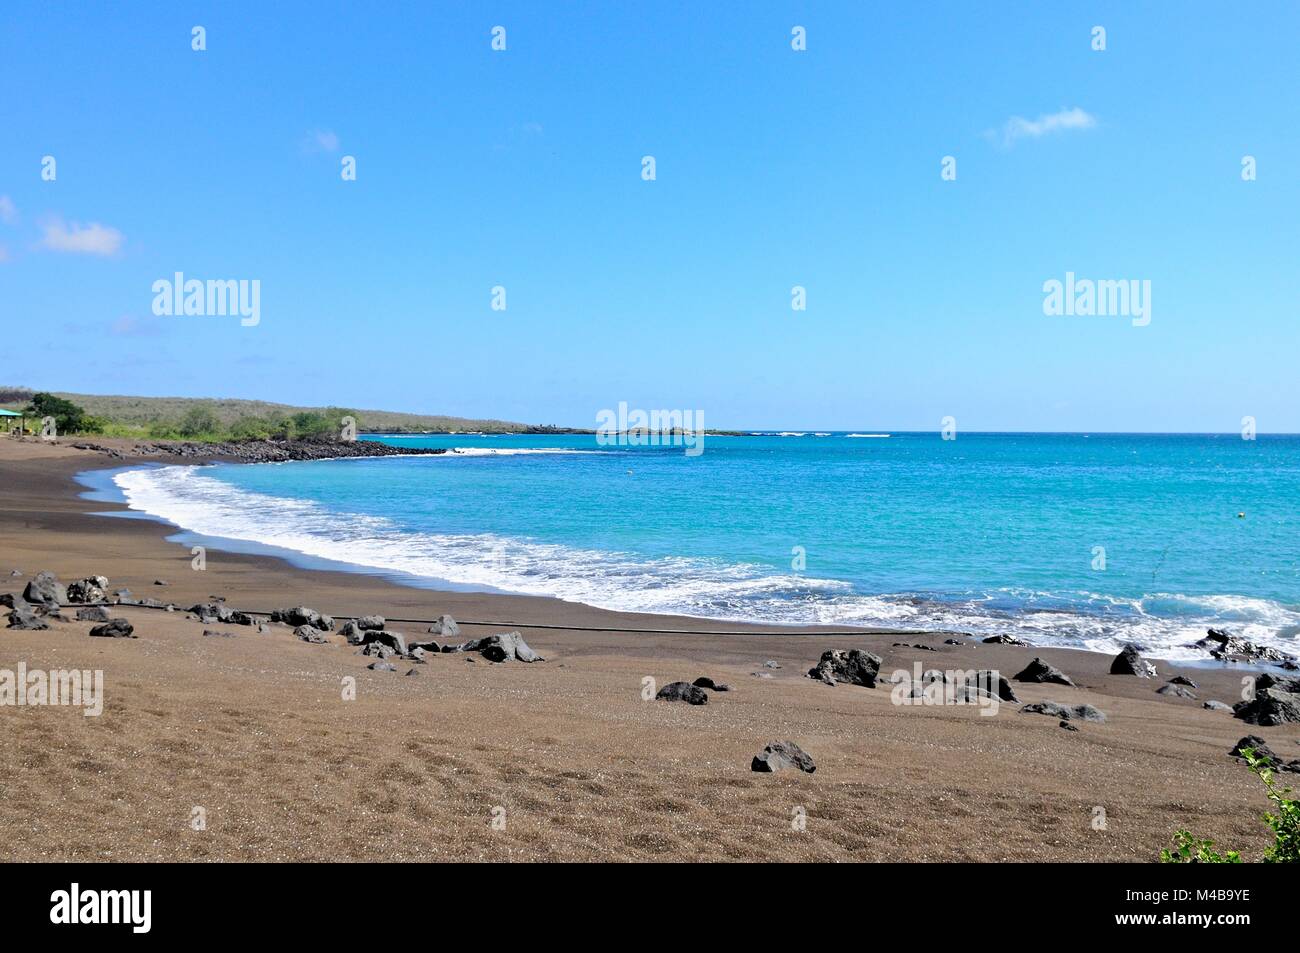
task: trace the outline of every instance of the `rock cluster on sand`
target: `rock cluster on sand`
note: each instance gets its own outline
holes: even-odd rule
[[[5,604],[10,606],[11,610],[7,618],[7,627],[25,631],[37,631],[49,629],[48,623],[37,615],[34,607],[21,597],[9,596],[9,601]]]
[[[1157,676],[1157,671],[1153,665],[1142,657],[1138,648],[1133,645],[1128,645],[1114,658],[1109,673],[1116,675],[1129,675],[1145,678]]]
[[[66,587],[59,583],[55,575],[48,571],[42,571],[29,581],[22,596],[28,603],[56,608],[68,601]]]
[[[99,603],[105,601],[107,588],[109,584],[108,580],[104,575],[85,578],[69,583],[66,590],[67,602],[88,604],[93,603]]]
[[[655,696],[656,700],[675,701],[685,702],[692,705],[703,705],[708,703],[708,695],[705,690],[684,681],[677,681],[664,685]]]
[[[792,741],[776,741],[769,744],[758,754],[754,756],[750,769],[755,772],[772,773],[787,768],[794,768],[807,773],[813,773],[816,769],[815,760]]]
[[[1047,715],[1065,721],[1071,721],[1078,720],[1101,723],[1106,720],[1104,713],[1092,706],[1087,704],[1068,706],[1049,701],[1045,701],[1023,705],[1021,713],[1034,713]]]
[[[1269,726],[1300,722],[1300,678],[1286,678],[1266,673],[1256,678],[1254,698],[1239,702],[1233,706],[1234,716],[1250,724]]]
[[[1195,700],[1197,696],[1184,684],[1171,680],[1156,690],[1157,695],[1158,694]]]
[[[361,634],[359,644],[363,646],[375,643],[386,645],[392,649],[395,654],[406,655],[408,651],[405,636],[399,633],[372,629],[366,629]]]
[[[316,644],[327,644],[328,640],[323,631],[313,626],[304,624],[295,627],[293,634],[299,639],[306,642]]]
[[[273,610],[270,617],[272,622],[279,622],[295,627],[305,625],[324,631],[332,631],[335,626],[333,618],[304,606],[285,608]]]
[[[93,605],[79,608],[76,613],[76,620],[81,621],[106,622],[111,618],[108,610],[105,606],[99,605]]]
[[[1072,680],[1062,672],[1036,656],[1021,672],[1014,676],[1014,680],[1029,683],[1052,683],[1073,686]]]
[[[477,652],[491,662],[505,662],[513,660],[530,663],[544,661],[543,657],[528,646],[519,632],[513,631],[476,639],[454,646],[442,646],[442,652]]]
[[[1284,761],[1276,755],[1264,740],[1258,736],[1249,735],[1240,739],[1229,754],[1234,757],[1244,760],[1244,751],[1249,748],[1254,756],[1266,762],[1273,770],[1294,773],[1300,773],[1300,760]]]
[[[124,638],[135,638],[133,625],[128,620],[121,618],[113,618],[106,623],[93,627],[88,634],[93,637]]]
[[[849,650],[828,650],[823,653],[818,663],[808,671],[807,676],[833,686],[841,682],[873,688],[877,685],[882,659],[870,652],[856,649]]]
[[[1019,700],[1007,679],[998,672],[989,670],[957,673],[931,669],[924,672],[921,677],[921,684],[913,684],[910,698],[927,698],[927,686],[938,684],[944,685],[943,696],[946,701],[978,703],[982,699],[995,699],[1018,704]],[[930,694],[938,690],[929,688]]]
[[[252,616],[240,611],[230,609],[223,600],[218,599],[205,603],[200,603],[190,607],[188,611],[196,616],[201,623],[208,624],[219,623],[228,624],[251,625],[255,622]]]

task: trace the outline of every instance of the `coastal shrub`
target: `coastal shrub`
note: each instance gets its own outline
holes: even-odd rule
[[[32,395],[30,403],[23,412],[37,418],[54,417],[58,433],[97,433],[103,427],[103,422],[87,415],[84,409],[68,400],[46,392],[39,392]]]
[[[1261,859],[1267,863],[1300,863],[1300,799],[1288,797],[1293,789],[1277,786],[1269,759],[1257,757],[1253,749],[1247,748],[1241,751],[1248,764],[1264,783],[1267,797],[1277,808],[1276,813],[1267,813],[1262,818],[1274,833],[1274,843],[1266,849]],[[1167,863],[1241,863],[1240,853],[1235,851],[1219,854],[1210,840],[1197,838],[1185,829],[1175,833],[1175,850],[1161,849],[1160,860]]]
[[[181,419],[177,430],[182,437],[193,438],[215,435],[221,430],[221,424],[211,406],[201,404],[190,408]]]
[[[267,439],[274,435],[278,428],[276,423],[265,418],[254,416],[241,416],[231,423],[229,430],[230,439],[241,440],[262,440]]]

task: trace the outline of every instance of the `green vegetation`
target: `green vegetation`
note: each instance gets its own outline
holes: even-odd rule
[[[354,416],[359,429],[370,432],[397,433],[467,431],[495,433],[536,432],[539,428],[520,423],[430,415],[418,415],[376,410],[348,411],[338,407],[314,408],[239,399],[161,398],[106,395],[84,395],[56,392],[44,396],[69,401],[101,428],[95,432],[106,435],[139,439],[191,439],[200,440],[275,437],[297,437],[339,434],[342,416]],[[0,386],[0,407],[21,410],[37,396],[28,388]],[[60,425],[60,432],[74,432]]]
[[[1256,756],[1254,749],[1242,749],[1242,754],[1251,768],[1264,783],[1268,799],[1277,806],[1277,812],[1264,814],[1263,819],[1274,832],[1274,843],[1265,850],[1261,861],[1268,863],[1300,863],[1300,800],[1288,797],[1292,789],[1288,787],[1280,787],[1275,783],[1271,760]],[[1195,837],[1185,829],[1175,833],[1175,850],[1161,849],[1160,860],[1166,863],[1241,863],[1239,851],[1228,851],[1225,855],[1216,852],[1212,841]]]
[[[102,433],[104,423],[96,418],[88,415],[84,409],[68,400],[46,392],[39,392],[31,395],[30,401],[21,411],[38,420],[53,416],[58,433]]]

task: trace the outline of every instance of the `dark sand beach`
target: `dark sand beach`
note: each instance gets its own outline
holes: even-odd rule
[[[1227,753],[1243,735],[1258,734],[1286,758],[1300,756],[1296,726],[1256,728],[1201,703],[1240,699],[1242,669],[1159,666],[1158,680],[1109,675],[1110,657],[1075,650],[944,642],[945,635],[809,634],[696,620],[609,612],[549,599],[416,589],[363,574],[307,571],[274,558],[209,551],[205,571],[192,570],[189,548],[165,540],[172,530],[156,522],[93,515],[119,506],[82,500],[74,474],[123,462],[68,446],[0,439],[0,590],[17,592],[42,569],[69,580],[99,573],[138,596],[175,602],[177,613],[122,606],[111,611],[133,622],[138,639],[89,638],[90,622],[51,622],[48,631],[0,630],[0,667],[103,669],[105,712],[88,718],[77,708],[0,708],[0,852],[5,860],[505,860],[1152,861],[1180,827],[1256,858],[1267,842],[1262,785]],[[384,673],[333,632],[327,645],[300,642],[287,626],[212,625],[189,619],[184,608],[215,595],[244,610],[306,605],[339,617],[372,613],[398,618],[510,621],[546,662],[494,664],[475,654],[443,654]],[[1009,678],[1037,655],[1066,672],[1080,687],[1013,683],[1020,700],[1094,704],[1108,719],[1070,731],[1008,703],[990,718],[976,706],[895,706],[889,687],[827,686],[803,675],[830,648],[865,648],[883,657],[882,675],[899,668],[996,669]],[[642,700],[643,678],[662,684],[704,675],[732,686],[700,706]],[[778,738],[793,740],[816,759],[816,773],[752,773],[751,757]],[[1198,682],[1197,701],[1157,695],[1155,689],[1180,671]],[[648,628],[742,631],[734,635],[634,633]],[[409,637],[429,638],[423,625],[392,623]],[[465,639],[504,630],[465,624]],[[356,678],[356,700],[343,700],[341,683]]]

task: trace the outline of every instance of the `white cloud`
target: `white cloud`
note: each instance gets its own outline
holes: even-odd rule
[[[1019,139],[1026,138],[1036,139],[1051,134],[1072,130],[1092,129],[1096,124],[1096,118],[1079,107],[1076,107],[1042,115],[1032,121],[1019,116],[1013,116],[1004,123],[1001,130],[1003,144],[1009,146]]]
[[[43,236],[37,246],[50,251],[105,256],[118,254],[124,240],[123,234],[114,228],[97,223],[82,224],[74,222],[66,226],[61,219],[51,219],[42,225]]]
[[[339,136],[331,130],[315,130],[309,134],[306,145],[309,151],[322,151],[332,153],[338,151],[340,144]]]
[[[11,198],[7,195],[0,195],[0,222],[7,224],[14,224],[18,218],[18,213],[15,205]]]

